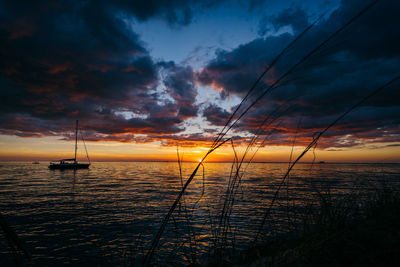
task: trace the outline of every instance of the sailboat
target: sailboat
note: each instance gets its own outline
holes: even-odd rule
[[[87,163],[80,163],[76,160],[77,152],[78,131],[78,120],[76,120],[75,142],[75,157],[70,159],[63,159],[50,162],[49,168],[52,169],[87,169],[90,165],[90,161],[86,148],[86,144],[85,146],[86,154],[89,162]]]

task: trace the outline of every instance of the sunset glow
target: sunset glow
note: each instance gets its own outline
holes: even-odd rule
[[[251,149],[258,149],[252,160],[264,162],[289,162],[291,147],[298,154],[311,143],[314,137],[359,100],[394,77],[398,71],[400,56],[397,49],[386,44],[395,42],[389,36],[396,36],[394,22],[379,20],[383,13],[393,9],[382,3],[357,21],[344,32],[335,33],[335,26],[349,19],[350,9],[362,9],[362,1],[353,5],[333,0],[323,7],[309,1],[295,7],[285,2],[268,5],[269,15],[263,11],[267,4],[245,8],[236,3],[227,9],[221,4],[210,5],[196,4],[196,8],[206,11],[183,16],[186,7],[173,7],[168,16],[148,6],[149,13],[145,15],[122,4],[114,3],[109,7],[87,3],[77,8],[45,8],[46,4],[21,8],[19,4],[7,3],[3,8],[9,12],[2,17],[1,29],[2,39],[0,135],[0,159],[4,161],[23,160],[48,160],[62,158],[73,152],[74,124],[77,119],[93,161],[177,161],[177,147],[184,155],[184,161],[197,161],[203,157],[245,96],[249,94],[230,122],[224,140],[231,138],[236,149],[244,151],[253,137],[257,138]],[[399,82],[395,81],[328,128],[316,145],[302,160],[307,161],[317,159],[335,162],[400,162],[399,121]],[[208,156],[207,161],[232,161],[234,153],[230,141]],[[316,22],[286,54],[285,49],[312,22]],[[314,52],[310,49],[331,35],[336,45],[328,43]],[[87,15],[86,8],[100,15],[96,18]],[[328,10],[327,14],[318,20],[316,15]],[[257,80],[257,87],[248,91]],[[291,66],[297,66],[286,74]],[[285,52],[275,61],[281,51]]]

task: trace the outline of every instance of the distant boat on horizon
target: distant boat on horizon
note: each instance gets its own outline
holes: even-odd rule
[[[47,167],[50,169],[85,169],[89,168],[90,164],[90,160],[85,145],[86,154],[89,162],[87,163],[79,163],[76,159],[77,153],[77,149],[78,129],[78,120],[76,120],[75,142],[75,157],[73,158],[67,159],[63,159],[50,162],[50,165]]]
[[[33,164],[40,164],[39,161],[35,161],[33,162],[31,163]]]

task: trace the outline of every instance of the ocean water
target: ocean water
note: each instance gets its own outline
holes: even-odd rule
[[[0,166],[0,210],[3,217],[23,242],[32,256],[32,265],[122,265],[135,259],[140,261],[182,185],[177,162],[166,162],[92,163],[89,170],[48,170],[46,161],[36,165],[29,162],[2,162]],[[188,249],[199,255],[207,253],[223,205],[231,171],[232,163],[205,163],[189,186],[184,198],[185,202],[179,205],[166,228],[154,257],[155,263],[177,262],[185,264]],[[356,193],[361,198],[383,187],[400,188],[400,164],[298,164],[280,190],[270,221],[285,228],[285,202],[300,209],[321,194],[334,198]],[[239,247],[251,244],[266,209],[280,184],[288,166],[283,163],[253,163],[242,167],[243,174],[237,189],[229,220],[229,226]],[[0,262],[5,266],[14,264],[13,253],[3,233],[0,237]],[[187,179],[195,167],[196,163],[183,163],[182,174],[183,182]],[[195,236],[194,245],[188,246],[186,242],[193,231]]]

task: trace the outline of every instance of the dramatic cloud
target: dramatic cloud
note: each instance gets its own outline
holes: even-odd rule
[[[174,98],[175,102],[178,106],[179,111],[178,115],[184,118],[196,117],[197,115],[198,108],[194,103],[197,95],[197,91],[195,87],[195,81],[196,79],[194,71],[190,67],[186,67],[178,66],[172,62],[163,63],[163,62],[159,64],[164,68],[165,72],[165,77],[163,81],[166,89],[170,96]]]
[[[220,126],[224,126],[229,118],[230,114],[229,112],[219,107],[214,104],[212,104],[203,109],[203,116],[206,117],[209,122],[211,122],[212,125]]]
[[[291,26],[292,30],[296,33],[300,32],[307,27],[309,23],[307,13],[300,7],[295,8],[291,7],[284,10],[279,14],[275,16],[267,17],[269,16],[264,16],[261,20],[259,24],[259,28],[258,32],[261,36],[265,35],[269,31],[278,31],[282,27]]]
[[[1,3],[0,36],[0,55],[2,59],[0,63],[0,129],[3,134],[14,134],[20,136],[34,136],[55,135],[70,130],[74,120],[79,118],[90,132],[98,138],[114,135],[115,140],[127,141],[128,133],[153,134],[178,133],[183,130],[182,123],[185,119],[196,116],[197,108],[194,104],[196,93],[193,71],[189,68],[176,66],[173,62],[167,63],[155,63],[138,35],[123,21],[130,14],[141,20],[156,16],[165,17],[169,23],[182,23],[175,13],[189,6],[178,1],[171,3],[167,1],[117,1],[110,3],[99,1],[72,2],[42,1],[38,3],[27,1],[6,1]],[[163,82],[172,100],[163,99],[157,89]],[[165,75],[164,80],[160,82],[159,75],[160,70]],[[210,4],[206,2],[200,5]]]
[[[280,117],[266,128],[264,134],[269,133],[272,142],[288,142],[301,119],[300,131],[305,132],[310,138],[325,127],[343,112],[370,92],[399,74],[400,58],[400,32],[399,27],[400,19],[396,11],[400,6],[399,1],[381,1],[362,17],[321,49],[281,82],[280,86],[267,95],[264,100],[254,107],[238,126],[240,129],[254,132],[256,127],[269,115],[273,118]],[[268,35],[263,38],[259,38],[230,51],[218,51],[215,57],[198,75],[201,83],[221,90],[221,96],[235,95],[244,96],[256,79],[274,58],[294,37],[289,32],[278,35]],[[400,82],[396,82],[367,102],[332,129],[326,136],[331,138],[331,146],[339,145],[346,146],[350,144],[336,141],[352,134],[360,135],[360,140],[386,142],[399,141],[398,127],[400,120],[398,116],[400,109]],[[319,23],[279,61],[261,83],[253,95],[252,100],[289,69],[294,64],[364,7],[364,1],[344,1],[338,9]],[[267,19],[276,29],[289,24],[296,33],[305,28],[308,20],[303,9],[285,9],[282,13]],[[226,115],[220,112],[204,112],[203,114],[210,123],[219,126]],[[280,131],[279,135],[270,133]],[[280,111],[275,110],[280,107]]]
[[[0,1],[0,134],[24,137],[63,136],[70,138],[68,132],[73,128],[75,119],[79,119],[87,130],[88,140],[97,141],[102,140],[139,143],[158,141],[165,145],[172,145],[179,141],[188,145],[209,142],[235,108],[230,100],[232,96],[243,97],[259,75],[285,46],[312,21],[317,14],[301,6],[283,7],[281,13],[261,18],[258,29],[260,37],[230,50],[218,49],[213,59],[197,72],[188,64],[152,58],[150,49],[135,31],[135,27],[144,21],[153,20],[167,24],[177,31],[196,21],[196,15],[205,15],[207,11],[217,10],[222,1],[183,1],[179,0],[129,1]],[[244,142],[249,133],[256,133],[258,125],[267,118],[265,127],[257,131],[268,137],[267,143],[288,145],[300,124],[299,143],[307,142],[346,109],[370,92],[398,74],[400,63],[400,23],[397,11],[400,7],[398,0],[380,2],[342,33],[320,49],[317,53],[297,68],[261,101],[232,129],[236,139]],[[326,136],[334,142],[321,143],[321,147],[356,146],[360,142],[350,142],[349,138],[355,136],[363,142],[397,142],[399,135],[400,83],[395,83],[366,103],[333,128]],[[302,57],[365,6],[364,1],[343,1],[339,8],[321,21],[281,58],[246,102],[247,105]],[[238,0],[229,11],[250,12],[266,4],[258,0],[244,3]],[[221,99],[210,99],[198,85],[211,87],[220,91]],[[199,134],[190,128],[190,122],[200,125],[203,118],[207,119],[209,129]],[[221,36],[204,36],[217,39]],[[216,104],[224,101],[223,107]]]
[[[137,19],[142,20],[146,20],[153,17],[158,17],[164,19],[172,25],[187,25],[192,21],[193,17],[193,13],[201,9],[211,8],[216,5],[222,1],[208,0],[197,1],[175,0],[159,0],[141,1],[119,0],[115,0],[117,1],[112,1],[111,5],[115,7],[120,8],[125,12],[133,14]]]

